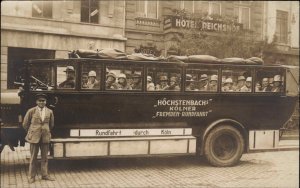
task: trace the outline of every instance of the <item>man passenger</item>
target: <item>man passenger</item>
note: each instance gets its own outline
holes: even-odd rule
[[[207,74],[202,74],[199,81],[199,90],[202,91],[207,91],[208,89],[208,78]]]
[[[59,84],[58,87],[61,88],[75,88],[75,71],[73,66],[67,66],[65,71],[63,72],[66,72],[66,80]]]
[[[198,91],[200,90],[196,89],[195,85],[195,81],[192,76],[191,74],[186,74],[186,86],[185,90],[188,91]]]
[[[261,88],[262,92],[266,92],[271,91],[272,88],[269,86],[269,79],[267,78],[263,78],[262,81],[262,90]]]
[[[133,78],[132,85],[133,86],[131,86],[133,90],[142,90],[142,86],[141,73],[139,72],[135,72],[132,77]]]
[[[242,87],[246,86],[245,85],[246,78],[243,76],[238,76],[238,80],[236,88],[237,93],[238,92],[240,92]]]
[[[271,91],[274,92],[282,92],[283,90],[281,76],[279,75],[275,75],[274,78],[274,84],[273,82],[274,85]]]
[[[218,76],[216,75],[211,75],[208,88],[209,91],[217,91],[218,83]]]
[[[156,90],[167,90],[165,89],[169,88],[168,81],[168,77],[166,76],[162,76],[164,75],[160,76],[160,83],[156,85]]]
[[[178,85],[178,78],[176,76],[172,76],[170,79],[170,86],[164,90],[167,90],[180,91],[180,87]]]

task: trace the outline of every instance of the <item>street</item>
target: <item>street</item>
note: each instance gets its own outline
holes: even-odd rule
[[[41,180],[39,175],[36,182],[29,185],[27,181],[29,148],[27,144],[26,147],[16,148],[15,153],[6,147],[1,154],[1,188],[20,187],[34,187],[38,188],[43,187],[67,188],[86,187],[179,187],[263,187],[299,187],[299,150],[268,152],[244,154],[239,165],[234,167],[220,168],[210,166],[204,158],[198,159],[195,157],[169,157],[135,158],[94,159],[82,160],[49,160],[49,167],[50,175],[56,179],[54,182]]]

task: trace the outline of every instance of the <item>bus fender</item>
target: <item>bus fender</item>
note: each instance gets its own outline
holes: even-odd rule
[[[205,140],[209,132],[214,128],[223,123],[228,123],[239,130],[242,134],[244,137],[245,143],[245,147],[246,149],[248,145],[248,141],[247,132],[245,128],[241,123],[237,121],[232,119],[227,119],[228,118],[224,119],[220,119],[213,122],[206,128],[201,137],[201,142],[200,155],[203,155],[204,149]]]

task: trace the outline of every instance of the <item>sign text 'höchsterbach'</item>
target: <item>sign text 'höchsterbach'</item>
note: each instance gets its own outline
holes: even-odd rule
[[[212,20],[196,20],[181,18],[175,17],[171,17],[164,20],[164,29],[167,29],[171,27],[176,28],[196,29],[198,29],[203,31],[207,31],[226,32],[236,32],[241,30],[242,28],[242,24],[236,23],[232,24],[228,24],[224,22]]]
[[[151,118],[160,118],[173,117],[171,118],[178,117],[207,117],[212,111],[213,110],[207,108],[207,107],[212,101],[212,99],[196,100],[172,100],[164,98],[165,99],[157,100],[157,104],[154,105],[155,111],[155,115]]]

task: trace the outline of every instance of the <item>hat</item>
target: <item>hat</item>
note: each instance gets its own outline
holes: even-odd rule
[[[247,77],[246,82],[252,82],[252,77]]]
[[[39,93],[35,95],[36,100],[40,99],[44,98],[43,99],[47,100],[47,95],[42,93]]]
[[[118,79],[122,78],[126,79],[126,75],[122,73],[120,75],[119,73]]]
[[[268,78],[263,78],[262,81],[267,81],[268,83]]]
[[[216,75],[211,75],[210,80],[211,81],[217,81],[218,80],[218,76]]]
[[[168,80],[167,76],[160,76],[160,81],[168,81]]]
[[[281,76],[279,75],[275,75],[274,78],[274,83],[276,81],[280,82],[281,80]]]
[[[152,77],[151,76],[147,76],[147,81],[151,82],[152,81]]]
[[[89,77],[96,77],[96,72],[92,70],[92,72],[91,70],[88,74]]]
[[[232,78],[227,78],[225,81],[225,83],[233,83],[233,82]]]
[[[133,75],[132,76],[132,77],[136,77],[137,78],[141,77],[141,71],[135,71]]]
[[[238,79],[238,81],[242,80],[246,80],[244,76],[239,76]]]
[[[208,78],[207,74],[202,74],[200,77],[200,81],[207,80]]]
[[[116,75],[112,72],[109,72],[106,77],[109,77],[110,76],[114,78],[115,79],[116,79]]]
[[[75,72],[74,67],[72,66],[67,66],[65,71],[63,72]]]
[[[177,77],[176,76],[172,76],[170,79],[171,82],[177,82]]]

